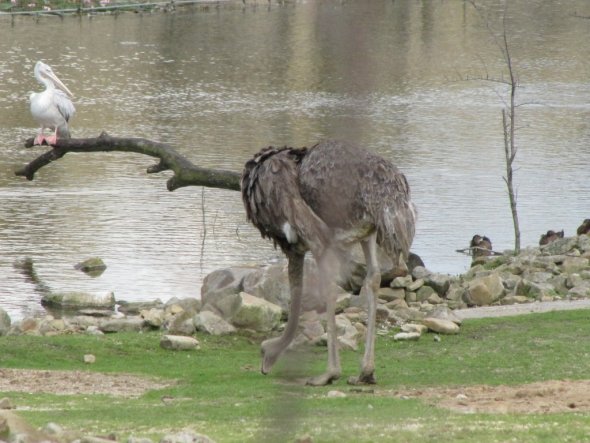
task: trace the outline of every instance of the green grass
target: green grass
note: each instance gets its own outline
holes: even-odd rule
[[[346,377],[357,372],[360,353],[342,352],[344,377],[332,386],[320,388],[306,387],[287,382],[293,377],[321,372],[325,365],[326,348],[315,348],[306,353],[285,358],[272,374],[265,377],[258,373],[259,340],[246,337],[222,337],[199,336],[201,350],[188,352],[172,352],[159,349],[159,334],[118,334],[99,337],[76,335],[54,337],[0,336],[0,367],[85,370],[105,372],[124,372],[177,380],[174,386],[145,394],[135,399],[97,395],[70,396],[5,392],[0,395],[9,397],[22,409],[18,412],[36,427],[52,421],[68,429],[94,434],[114,432],[121,439],[129,435],[159,438],[166,432],[189,429],[206,434],[219,442],[267,441],[272,442],[292,441],[307,434],[316,442],[421,442],[590,441],[590,414],[575,412],[559,414],[462,414],[435,407],[415,399],[403,399],[387,393],[397,389],[433,386],[450,386],[515,384],[554,379],[586,379],[590,365],[590,311],[579,310],[499,319],[471,320],[463,324],[460,335],[444,337],[437,343],[429,333],[418,342],[394,342],[390,336],[379,337],[377,349],[377,385],[373,390],[353,391],[345,384]],[[345,392],[346,398],[326,398],[327,392],[336,389]],[[82,355],[93,353],[97,359],[94,365],[84,365]],[[162,402],[162,396],[173,398],[171,402]]]

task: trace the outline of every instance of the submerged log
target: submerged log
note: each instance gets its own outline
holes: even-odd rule
[[[116,151],[138,153],[161,159],[158,163],[147,168],[147,173],[155,173],[170,170],[175,174],[167,182],[167,189],[171,191],[187,186],[202,186],[239,191],[241,174],[233,171],[219,170],[200,167],[194,164],[167,144],[140,138],[125,138],[113,137],[104,132],[99,137],[93,138],[82,138],[58,139],[56,145],[50,147],[51,149],[42,154],[14,173],[18,176],[22,176],[29,180],[33,180],[36,172],[45,166],[61,158],[69,152],[111,152]],[[34,138],[30,138],[24,143],[27,148],[33,147]]]

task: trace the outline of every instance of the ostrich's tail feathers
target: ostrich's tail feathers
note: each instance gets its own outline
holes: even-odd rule
[[[397,265],[401,266],[408,261],[410,250],[415,233],[415,227],[417,219],[417,211],[414,205],[410,200],[409,191],[405,193],[396,194],[396,198],[389,202],[385,202],[378,213],[376,222],[377,238],[377,243],[384,249],[387,254]]]
[[[242,196],[248,219],[259,229],[263,237],[269,237],[286,252],[295,247],[302,247],[310,249],[314,254],[321,254],[325,246],[329,244],[329,230],[325,224],[305,202],[300,193],[298,182],[298,163],[306,152],[305,148],[300,149],[290,148],[277,148],[269,147],[256,154],[253,159],[247,162],[242,177]]]

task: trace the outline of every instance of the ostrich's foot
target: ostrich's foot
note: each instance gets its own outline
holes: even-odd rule
[[[338,380],[340,377],[340,372],[333,372],[329,371],[319,376],[309,378],[306,381],[306,385],[313,386],[325,386],[330,384],[334,381]]]
[[[376,380],[372,371],[371,373],[367,374],[362,373],[358,376],[353,376],[349,377],[347,383],[351,385],[369,385],[376,384]]]

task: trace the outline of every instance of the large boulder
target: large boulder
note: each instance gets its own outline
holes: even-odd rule
[[[261,332],[268,332],[278,327],[281,317],[282,311],[281,307],[277,305],[242,291],[238,296],[235,311],[232,316],[230,321],[235,327],[249,329]]]
[[[237,266],[235,267],[227,268],[214,271],[206,276],[201,287],[201,301],[203,306],[216,304],[217,299],[222,298],[228,295],[235,295],[244,290],[244,278],[252,274],[256,274],[260,271],[260,267],[246,266]]]
[[[244,278],[243,285],[243,291],[280,306],[284,313],[288,312],[290,300],[290,289],[288,275],[288,264],[285,260],[278,263],[262,268],[257,272],[249,275]],[[302,299],[302,312],[316,311],[321,312],[326,310],[325,301],[321,296],[319,292],[319,274],[316,262],[313,258],[309,257],[304,261],[304,283]],[[330,290],[337,291],[341,296],[344,291],[338,286],[333,284]]]
[[[251,273],[244,278],[243,285],[243,291],[260,298],[268,301],[281,307],[287,313],[290,299],[290,291],[288,279],[287,262],[282,260],[281,262],[260,268],[256,273]],[[309,270],[307,265],[305,270]],[[306,278],[310,275],[307,273]]]
[[[498,274],[494,273],[484,277],[476,278],[469,282],[465,294],[467,304],[471,305],[482,306],[490,305],[501,298],[505,292],[502,280]]]

